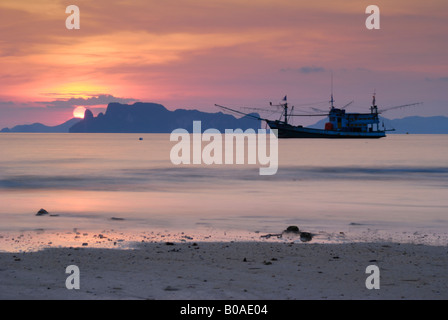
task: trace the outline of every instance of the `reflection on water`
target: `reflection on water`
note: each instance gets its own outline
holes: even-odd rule
[[[276,232],[290,224],[305,226],[314,230],[345,230],[353,223],[382,229],[423,228],[434,230],[447,230],[448,222],[448,137],[444,135],[391,135],[381,140],[352,140],[299,139],[279,141],[279,170],[275,176],[260,176],[258,165],[189,165],[175,166],[169,161],[170,149],[174,145],[165,134],[0,134],[0,206],[1,231],[46,229],[57,230],[71,230],[75,228],[100,228],[117,227],[115,216],[124,219],[118,228],[187,228],[193,230],[200,227],[268,232]],[[36,218],[35,214],[41,207],[58,216]]]

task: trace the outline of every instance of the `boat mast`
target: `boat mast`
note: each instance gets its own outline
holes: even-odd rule
[[[285,121],[284,119],[285,124],[288,124],[288,119],[287,115],[288,111],[288,106],[286,101],[287,97],[286,95],[283,100],[285,101],[284,106],[284,113]]]
[[[376,103],[376,90],[374,90],[372,101],[371,112],[371,114],[375,115],[375,119],[378,119],[378,109]],[[379,131],[379,124],[377,121],[376,126],[376,130]],[[372,130],[373,128],[373,123],[372,125]]]
[[[273,106],[279,107],[283,107],[284,111],[283,110],[284,116],[284,123],[287,124],[288,124],[288,103],[285,101],[287,101],[287,97],[285,94],[285,96],[282,100],[286,102],[282,103],[281,103],[277,105],[272,104],[272,102],[270,102],[270,105]]]
[[[372,114],[378,114],[378,109],[376,103],[376,90],[374,90],[372,102],[371,111]]]

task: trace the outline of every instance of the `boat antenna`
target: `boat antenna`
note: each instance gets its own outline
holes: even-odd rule
[[[331,99],[330,101],[332,110],[334,108],[334,104],[333,91],[333,71],[331,71]]]
[[[374,114],[378,114],[378,109],[376,103],[376,89],[374,89],[373,97],[372,100],[371,113]]]

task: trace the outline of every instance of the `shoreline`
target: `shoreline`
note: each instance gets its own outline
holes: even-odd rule
[[[109,249],[131,249],[141,243],[156,243],[171,242],[176,243],[199,242],[219,242],[223,243],[236,242],[300,243],[304,242],[314,244],[382,243],[394,243],[448,247],[448,233],[430,229],[396,229],[386,230],[357,224],[343,228],[335,228],[328,230],[317,228],[300,228],[299,233],[286,233],[286,228],[267,231],[257,231],[229,229],[208,227],[184,228],[153,227],[150,231],[145,227],[132,227],[96,228],[48,229],[43,228],[11,231],[0,231],[0,253],[15,252],[29,252],[55,248],[81,247]],[[301,233],[309,233],[313,236],[306,240],[300,238]]]
[[[57,243],[38,251],[0,252],[0,299],[57,299],[84,299],[229,300],[374,299],[412,300],[429,299],[448,299],[448,249],[446,245],[433,246],[420,243],[399,243],[386,241],[333,243],[303,242],[296,238],[260,240],[260,234],[249,234],[249,238],[232,238],[233,234],[227,234],[228,241],[218,241],[216,235],[201,239],[186,232],[176,233],[153,233],[152,239],[147,235],[138,235],[139,242],[126,238],[124,232],[116,231],[124,240],[119,242],[110,233],[100,234],[79,233],[63,234],[84,242],[88,236],[92,240],[85,245],[57,247]],[[80,269],[80,290],[68,290],[64,284],[67,278],[66,267],[74,264]],[[380,289],[368,290],[365,285],[368,275],[365,269],[370,265],[378,266],[380,273]],[[110,248],[100,247],[102,242],[110,244]],[[19,240],[26,242],[26,231]],[[6,242],[4,235],[0,242]],[[143,236],[148,241],[140,241]],[[259,237],[250,240],[255,235]]]

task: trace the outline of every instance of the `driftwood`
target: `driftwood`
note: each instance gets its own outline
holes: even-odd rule
[[[306,232],[301,232],[297,226],[290,226],[280,234],[270,234],[262,235],[259,237],[268,239],[272,237],[277,237],[278,239],[282,238],[285,234],[285,236],[293,236],[300,237],[301,242],[307,242],[311,241],[314,235],[312,233]]]
[[[274,236],[278,238],[281,238],[282,236],[282,234],[265,234],[267,235],[262,235],[259,237],[269,239],[270,237],[274,237]]]

